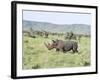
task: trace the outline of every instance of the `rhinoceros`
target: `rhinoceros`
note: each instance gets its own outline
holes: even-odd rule
[[[45,43],[44,43],[48,50],[55,49],[57,50],[55,51],[60,51],[64,52],[64,53],[72,50],[74,52],[72,53],[78,52],[77,48],[78,50],[78,43],[74,41],[70,41],[56,40],[52,40],[52,44],[48,43],[49,44]]]

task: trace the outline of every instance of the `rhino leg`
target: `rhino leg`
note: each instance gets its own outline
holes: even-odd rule
[[[61,50],[57,48],[56,50],[57,52]]]
[[[56,51],[59,52],[60,51],[65,53],[66,51],[62,49],[57,48]]]
[[[73,45],[73,50],[72,48],[73,52],[73,53],[78,52],[77,47],[78,49],[78,45],[76,44],[77,45]]]
[[[68,51],[63,50],[63,53],[66,53]]]

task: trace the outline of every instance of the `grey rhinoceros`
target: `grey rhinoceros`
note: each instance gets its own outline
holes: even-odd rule
[[[56,40],[52,40],[52,41],[51,45],[50,43],[46,44],[48,43],[44,43],[45,45],[48,49],[48,50],[55,49],[57,50],[55,51],[61,51],[65,53],[65,52],[70,51],[71,51],[72,49],[73,53],[78,52],[77,48],[78,50],[78,43],[74,41],[70,41]]]

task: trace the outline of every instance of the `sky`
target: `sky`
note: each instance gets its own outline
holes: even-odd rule
[[[46,22],[56,24],[85,24],[90,25],[91,23],[91,14],[81,13],[77,13],[65,12],[67,13],[63,12],[48,12],[44,11],[46,12],[42,11],[32,11],[24,10],[23,13],[23,20],[35,21],[42,22]]]

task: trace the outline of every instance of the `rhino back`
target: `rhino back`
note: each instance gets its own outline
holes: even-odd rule
[[[59,40],[58,43],[57,47],[58,49],[62,49],[65,45],[65,41]]]

